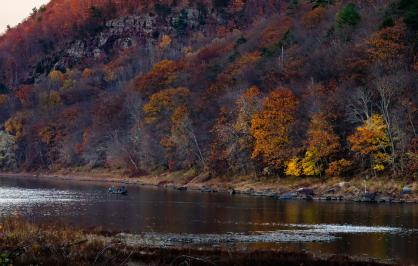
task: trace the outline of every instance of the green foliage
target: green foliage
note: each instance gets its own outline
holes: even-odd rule
[[[406,12],[405,14],[404,21],[406,25],[407,25],[409,29],[416,31],[418,30],[418,1],[414,0],[401,0],[398,8]]]
[[[46,5],[42,5],[39,9],[38,11],[42,13],[46,11],[47,9]]]
[[[384,28],[391,27],[395,25],[395,22],[391,16],[385,16],[382,23],[380,27],[381,29]]]
[[[30,16],[36,16],[38,12],[38,11],[37,7],[33,7],[35,8],[32,8],[32,12]]]
[[[163,4],[158,3],[154,5],[154,10],[157,14],[158,15],[162,17],[166,17],[171,14],[172,9],[168,6]]]
[[[348,4],[342,8],[338,14],[337,23],[338,27],[351,26],[355,26],[360,22],[361,18],[356,5],[352,3]]]
[[[187,11],[183,9],[180,13],[179,17],[174,21],[173,26],[179,36],[184,36],[186,33],[187,28],[188,24],[187,19],[188,21],[188,16]]]
[[[1,253],[0,256],[0,266],[6,266],[13,265],[13,261],[12,260],[7,253]]]

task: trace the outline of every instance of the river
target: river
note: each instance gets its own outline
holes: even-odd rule
[[[225,245],[242,246],[248,248],[285,248],[291,250],[306,250],[318,253],[355,255],[388,260],[394,260],[407,264],[418,264],[418,204],[371,204],[348,202],[324,202],[282,201],[265,197],[257,197],[219,193],[203,193],[195,191],[181,191],[143,187],[128,187],[129,192],[128,196],[107,194],[109,184],[48,179],[0,177],[0,218],[19,216],[36,223],[58,222],[81,228],[100,228],[107,231],[152,235],[153,239],[167,235],[175,242],[201,245]]]

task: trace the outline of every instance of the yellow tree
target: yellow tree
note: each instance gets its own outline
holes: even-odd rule
[[[24,127],[26,123],[27,118],[25,113],[21,112],[18,112],[4,123],[4,127],[6,132],[14,136],[16,141],[20,141],[23,138],[24,134]]]
[[[269,167],[276,170],[281,169],[283,165],[292,155],[290,135],[291,128],[295,121],[295,114],[298,103],[297,99],[291,91],[283,88],[272,92],[264,99],[262,109],[261,111],[255,114],[252,120],[251,133],[255,140],[255,144],[252,154],[252,158],[260,158]]]
[[[351,145],[351,149],[356,152],[363,156],[367,156],[370,160],[371,166],[373,170],[378,171],[382,171],[385,169],[385,165],[390,161],[390,156],[386,150],[390,146],[389,139],[387,133],[387,127],[382,116],[378,114],[373,114],[370,118],[365,121],[362,125],[357,128],[355,133],[347,138]]]

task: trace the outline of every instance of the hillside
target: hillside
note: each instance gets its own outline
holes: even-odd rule
[[[49,4],[35,11],[23,22],[0,37],[0,125],[0,167],[3,171],[21,169],[32,171],[71,168],[91,169],[95,168],[122,169],[134,177],[148,173],[194,169],[196,174],[204,174],[208,177],[264,176],[339,177],[366,176],[386,176],[418,180],[418,3],[413,0],[330,1],[316,0],[212,0],[190,1],[52,0]]]

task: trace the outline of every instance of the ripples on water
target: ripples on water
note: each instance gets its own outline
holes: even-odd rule
[[[281,202],[266,198],[257,198],[237,196],[232,197],[222,194],[210,194],[137,188],[131,188],[128,197],[107,194],[106,185],[78,184],[59,182],[16,180],[4,180],[0,179],[0,218],[15,215],[29,218],[37,222],[61,222],[81,227],[101,227],[103,230],[133,232],[127,239],[136,243],[162,245],[233,245],[237,244],[252,245],[260,245],[271,243],[297,249],[302,248],[315,251],[356,255],[368,254],[373,257],[386,258],[397,257],[409,262],[418,262],[417,245],[417,226],[418,208],[413,205],[373,205],[349,203],[291,202]]]

